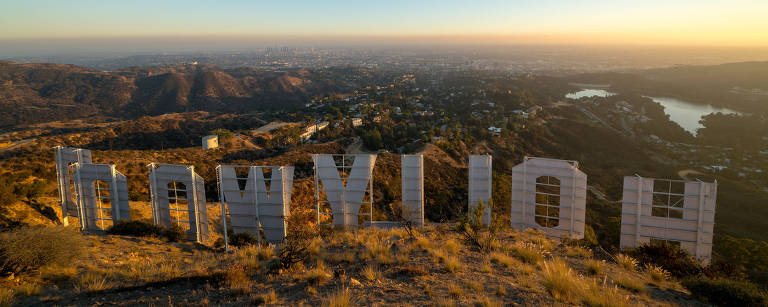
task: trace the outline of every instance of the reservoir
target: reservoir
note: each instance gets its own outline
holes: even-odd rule
[[[664,106],[666,115],[669,115],[670,119],[695,136],[696,134],[696,129],[704,127],[698,122],[703,116],[713,113],[734,114],[743,115],[745,114],[731,109],[725,108],[714,107],[710,105],[700,104],[696,104],[674,98],[662,97],[646,97]]]
[[[725,114],[733,114],[744,115],[744,113],[726,108],[712,107],[714,106],[703,104],[696,104],[675,98],[661,97],[652,97],[644,96],[662,105],[670,119],[695,136],[697,129],[704,127],[699,122],[702,116],[719,112]],[[615,95],[616,94],[602,89],[583,89],[573,93],[569,93],[565,95],[566,98],[575,99],[586,97],[606,97]]]

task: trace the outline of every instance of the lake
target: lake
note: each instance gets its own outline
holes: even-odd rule
[[[719,112],[725,114],[736,114],[743,115],[745,114],[731,109],[725,108],[714,107],[710,105],[696,104],[678,99],[665,97],[651,97],[645,96],[660,104],[665,107],[665,113],[669,115],[671,120],[675,122],[695,136],[696,134],[696,129],[704,127],[699,122],[702,116]]]
[[[692,103],[679,99],[664,97],[652,97],[644,96],[664,106],[666,114],[670,116],[670,119],[695,136],[697,129],[704,127],[698,122],[703,116],[711,113],[736,114],[743,115],[745,114],[731,109],[725,108],[714,107],[710,105]],[[586,97],[606,97],[615,95],[616,94],[602,89],[583,89],[573,93],[569,93],[565,95],[566,98],[575,99]]]

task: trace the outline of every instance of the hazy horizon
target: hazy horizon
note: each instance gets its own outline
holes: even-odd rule
[[[318,3],[307,1],[280,2],[242,1],[213,2],[209,1],[136,1],[129,3],[105,1],[78,0],[66,2],[41,1],[8,2],[0,4],[0,41],[5,43],[28,44],[33,41],[139,39],[190,39],[294,41],[298,40],[333,41],[384,41],[445,42],[471,44],[573,44],[708,46],[768,47],[766,36],[768,29],[768,2],[749,0],[727,2],[685,0],[673,2],[656,0],[642,2],[593,0],[580,2],[556,0],[534,2],[487,0],[468,3],[453,1],[397,1],[364,3],[341,0]]]

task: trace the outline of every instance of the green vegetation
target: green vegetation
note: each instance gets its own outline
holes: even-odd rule
[[[693,295],[706,300],[711,303],[722,306],[764,306],[768,305],[768,294],[754,285],[748,282],[728,279],[711,279],[707,277],[695,277],[682,281],[683,285],[691,291]]]

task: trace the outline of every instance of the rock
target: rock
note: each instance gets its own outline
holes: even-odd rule
[[[350,285],[357,287],[362,287],[362,284],[357,280],[353,278],[350,278],[349,283],[350,281]]]

